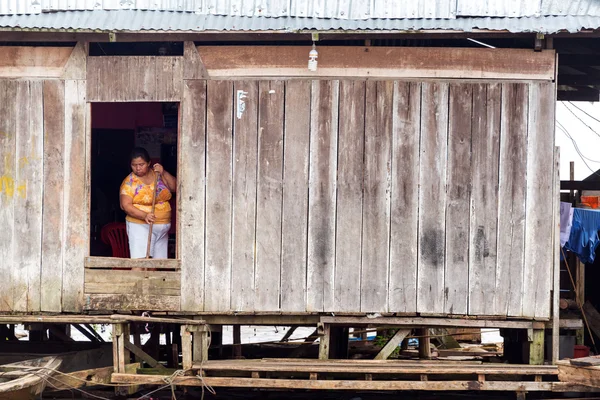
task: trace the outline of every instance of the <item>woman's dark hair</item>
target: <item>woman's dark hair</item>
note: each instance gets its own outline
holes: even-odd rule
[[[132,161],[136,158],[141,157],[144,161],[149,163],[151,159],[150,158],[149,154],[145,148],[139,147],[134,147],[131,152],[130,157],[130,161]]]

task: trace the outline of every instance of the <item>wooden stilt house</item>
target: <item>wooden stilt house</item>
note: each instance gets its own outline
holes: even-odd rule
[[[264,8],[253,2],[226,2],[180,1],[174,9],[165,2],[103,2],[63,7],[61,2],[23,2],[24,9],[0,9],[0,141],[0,310],[5,313],[66,313],[150,311],[201,317],[213,324],[244,323],[359,325],[376,321],[395,326],[487,326],[543,329],[552,319],[557,305],[558,153],[554,145],[555,102],[557,98],[557,54],[553,44],[561,40],[546,2],[527,4],[521,16],[469,2],[423,0],[391,8],[378,1],[318,5],[292,1]],[[94,129],[118,114],[96,117],[95,110],[108,105],[115,110],[128,104],[176,103],[177,189],[174,259],[140,260],[95,256],[89,247],[95,232],[90,220],[94,178]],[[558,96],[590,95],[588,90],[562,87]],[[313,44],[319,54],[316,72],[306,68]],[[545,24],[538,30],[523,22],[531,16]],[[163,46],[179,49],[164,55]]]

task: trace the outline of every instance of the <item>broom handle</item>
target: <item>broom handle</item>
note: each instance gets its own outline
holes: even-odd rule
[[[154,187],[152,201],[152,206],[151,213],[154,214],[155,210],[156,194],[158,178],[158,174],[155,172],[153,173],[155,174]],[[147,246],[146,258],[148,259],[150,258],[151,242],[153,227],[153,223],[150,223],[149,229],[149,233],[148,237]]]

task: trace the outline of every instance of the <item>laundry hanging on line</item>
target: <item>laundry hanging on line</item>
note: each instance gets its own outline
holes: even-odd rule
[[[568,240],[565,244],[564,248],[575,253],[583,263],[593,263],[594,261],[596,248],[600,242],[600,238],[598,232],[600,229],[600,210],[575,208],[573,210],[571,229]],[[562,226],[561,231],[562,234]]]

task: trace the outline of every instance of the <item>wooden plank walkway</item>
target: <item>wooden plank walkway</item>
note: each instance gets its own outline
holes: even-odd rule
[[[566,392],[571,391],[593,391],[593,388],[577,386],[557,381],[558,370],[556,366],[543,366],[461,363],[426,361],[332,360],[296,359],[292,360],[270,359],[261,360],[213,360],[193,365],[191,375],[176,377],[173,384],[185,386],[199,386],[203,383],[215,387],[248,387],[268,389],[354,390],[412,390],[435,391],[548,391]],[[112,383],[164,384],[163,376],[117,373],[112,375]],[[202,373],[202,380],[197,376]]]

